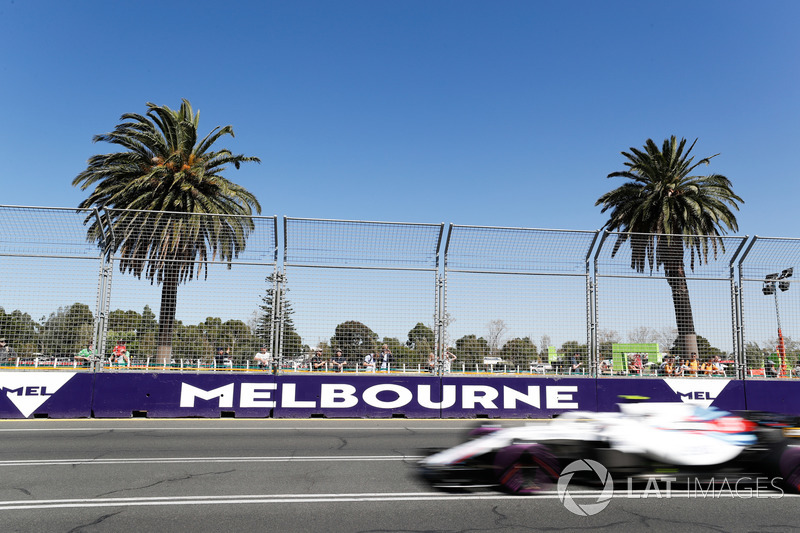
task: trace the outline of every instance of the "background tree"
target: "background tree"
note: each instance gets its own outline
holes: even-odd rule
[[[149,103],[146,116],[132,113],[124,114],[113,132],[95,136],[93,142],[106,142],[123,147],[125,151],[94,156],[89,159],[87,168],[71,182],[85,191],[94,185],[94,190],[78,207],[112,208],[100,223],[92,214],[86,218],[88,240],[97,243],[109,256],[119,252],[119,269],[162,286],[157,353],[159,360],[166,361],[171,354],[178,285],[192,279],[202,271],[207,275],[208,258],[230,263],[243,250],[254,225],[250,215],[255,211],[260,214],[260,206],[253,194],[222,177],[222,173],[231,163],[238,169],[241,163],[259,159],[234,154],[228,149],[211,149],[220,136],[233,135],[232,126],[216,127],[198,143],[199,112],[194,114],[188,100],[183,99],[179,111]],[[113,234],[114,242],[105,240]],[[224,216],[201,216],[209,214]]]
[[[417,359],[415,352],[410,349],[407,345],[395,337],[385,337],[380,341],[380,345],[386,344],[389,349],[392,353],[393,360],[392,365],[394,367],[400,366],[405,362],[410,362],[414,359]],[[427,362],[427,352],[425,356]]]
[[[542,358],[546,363],[548,355],[548,349],[552,342],[549,335],[545,334],[541,336],[539,346],[539,353],[542,354]]]
[[[498,355],[503,338],[508,328],[504,321],[500,319],[489,321],[488,328],[488,334],[486,339],[492,355]]]
[[[40,353],[43,348],[40,341],[39,325],[30,315],[19,310],[14,310],[7,314],[4,309],[0,306],[0,337],[5,338],[7,342],[15,351],[19,356],[36,353]]]
[[[420,322],[418,322],[408,333],[408,339],[405,345],[417,355],[422,355],[426,358],[429,353],[434,351],[435,339],[434,331],[429,327]]]
[[[563,359],[569,360],[572,355],[578,354],[580,360],[586,365],[588,353],[588,347],[586,344],[582,344],[574,340],[564,342],[558,350],[559,356]]]
[[[639,326],[629,331],[627,335],[627,339],[629,343],[649,343],[656,342],[657,335],[655,330],[646,326]]]
[[[655,334],[654,341],[658,343],[661,352],[674,345],[678,335],[676,327],[664,326],[655,330]]]
[[[720,237],[728,229],[736,231],[738,226],[731,208],[738,210],[738,202],[744,203],[732,190],[732,183],[723,175],[696,176],[692,174],[699,165],[708,165],[714,156],[704,158],[695,163],[690,155],[696,141],[685,151],[686,141],[673,136],[663,142],[661,149],[651,139],[647,140],[643,150],[632,148],[630,153],[624,152],[626,170],[610,173],[607,178],[620,177],[632,180],[601,196],[594,205],[602,205],[602,212],[610,211],[609,219],[604,227],[611,231],[620,231],[611,255],[616,254],[622,244],[629,240],[631,248],[631,268],[638,272],[663,268],[671,289],[678,333],[678,353],[682,355],[697,351],[697,340],[685,271],[684,250],[690,250],[689,266],[693,270],[696,262],[706,263],[710,254],[715,257],[719,249],[724,251],[724,243]]]
[[[717,355],[724,359],[728,358],[728,354],[717,348],[711,345],[709,341],[705,337],[698,335],[697,338],[697,344],[698,348],[697,352],[699,360],[702,362],[712,356]],[[676,346],[673,346],[672,350],[676,350]]]
[[[610,360],[613,356],[613,345],[621,341],[620,333],[615,330],[599,329],[597,335],[599,360]]]
[[[273,310],[275,291],[275,281],[276,275],[273,273],[266,277],[267,288],[262,299],[262,303],[259,307],[259,314],[255,327],[255,331],[262,344],[267,346],[272,351]],[[296,331],[293,319],[294,310],[291,303],[286,296],[288,288],[284,287],[281,294],[282,301],[280,306],[283,316],[282,343],[282,351],[285,356],[294,357],[303,353],[301,337]]]
[[[66,308],[59,308],[46,319],[42,325],[41,332],[41,338],[45,353],[60,356],[70,356],[75,354],[94,339],[94,316],[88,305],[80,303],[75,303]]]
[[[485,357],[490,356],[490,349],[487,341],[482,337],[479,338],[471,334],[464,336],[457,340],[454,353],[458,359],[467,365],[482,364]]]
[[[529,363],[534,362],[537,358],[537,351],[536,346],[528,336],[523,338],[516,338],[506,342],[500,352],[502,359],[510,362],[515,365],[519,365],[526,368]]]
[[[360,362],[366,354],[378,352],[378,335],[363,323],[356,321],[347,321],[336,326],[334,335],[331,339],[331,347],[333,351],[341,349],[345,358],[350,362]]]
[[[176,321],[174,332],[173,346],[176,356],[189,355],[189,359],[201,359],[207,362],[211,361],[215,352],[216,345],[212,343],[207,336],[203,323],[196,325],[183,325],[180,321]]]
[[[155,352],[155,334],[158,326],[153,313],[149,306],[145,305],[141,314],[135,311],[117,309],[110,312],[108,318],[108,328],[106,348],[109,353],[117,341],[123,340],[126,342],[126,347],[132,357],[148,356]]]

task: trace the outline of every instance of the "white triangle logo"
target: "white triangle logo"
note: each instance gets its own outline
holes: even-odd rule
[[[73,372],[64,373],[20,372],[1,372],[0,377],[0,390],[4,391],[9,399],[19,410],[25,418],[29,416],[77,373]]]
[[[731,380],[727,379],[678,378],[665,378],[664,380],[674,392],[678,395],[682,402],[697,405],[708,408]]]

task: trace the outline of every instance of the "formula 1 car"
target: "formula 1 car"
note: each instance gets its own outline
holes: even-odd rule
[[[515,494],[532,494],[552,488],[558,481],[563,469],[575,460],[592,460],[603,465],[616,484],[626,480],[640,483],[669,476],[713,481],[734,476],[739,479],[771,479],[776,489],[800,492],[800,419],[761,412],[732,413],[685,403],[652,403],[620,404],[620,412],[567,412],[549,422],[507,428],[479,427],[470,431],[470,440],[451,448],[433,452],[418,463],[420,476],[435,487],[445,490],[464,490],[491,487]],[[600,482],[596,472],[574,472],[574,481],[589,484]]]

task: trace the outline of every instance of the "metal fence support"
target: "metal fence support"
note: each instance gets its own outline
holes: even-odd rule
[[[673,346],[677,307],[663,263],[641,256],[635,270],[630,235],[563,230],[289,218],[283,220],[284,254],[279,262],[278,217],[256,217],[246,248],[229,261],[213,256],[196,258],[191,280],[179,286],[173,350],[174,365],[156,360],[160,290],[159,280],[133,276],[124,262],[152,260],[144,256],[126,256],[117,239],[158,231],[165,220],[187,215],[171,213],[141,215],[142,227],[115,232],[116,211],[0,206],[0,333],[19,354],[10,367],[77,368],[72,356],[91,339],[99,354],[109,354],[112,340],[127,339],[137,363],[130,368],[163,368],[196,372],[214,368],[214,348],[223,347],[235,363],[221,365],[231,371],[258,371],[250,361],[269,334],[274,373],[290,363],[301,368],[310,347],[322,347],[329,360],[333,342],[342,342],[335,328],[343,323],[362,324],[367,328],[350,338],[352,353],[360,356],[348,362],[353,372],[366,346],[377,353],[387,342],[399,358],[389,362],[394,372],[427,369],[429,352],[439,364],[448,346],[453,346],[459,359],[455,367],[466,371],[522,374],[562,372],[563,358],[580,352],[585,374],[595,376],[601,360],[612,358],[611,346],[658,339],[659,357]],[[800,239],[753,237],[717,237],[706,249],[686,247],[692,236],[674,237],[683,240],[682,259],[695,327],[704,350],[730,356],[739,378],[764,378],[773,362],[785,364],[784,377],[796,377],[800,367],[800,294],[791,270],[800,264]],[[223,219],[217,214],[203,218],[211,227]]]

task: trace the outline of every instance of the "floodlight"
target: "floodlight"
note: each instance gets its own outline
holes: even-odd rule
[[[779,278],[781,280],[785,280],[792,277],[793,271],[793,267],[782,271]],[[786,292],[790,287],[790,282],[786,281],[780,281],[778,284],[779,290]]]
[[[771,295],[775,293],[775,282],[779,277],[779,273],[774,273],[770,274],[767,274],[765,278],[764,284],[762,288],[763,295]]]

